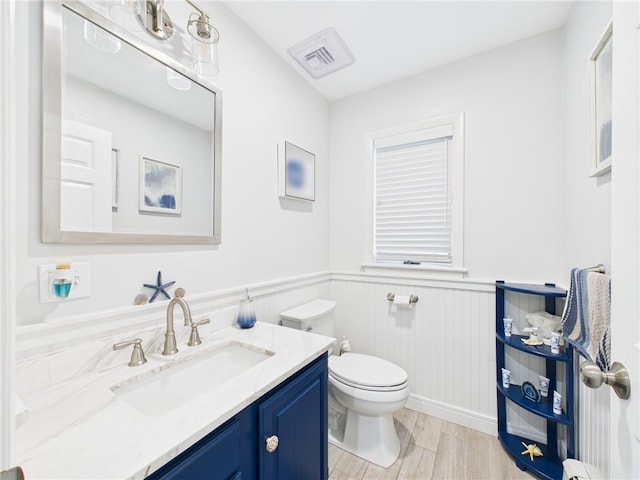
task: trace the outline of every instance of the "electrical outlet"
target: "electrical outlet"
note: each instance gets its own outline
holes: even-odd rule
[[[68,288],[68,295],[65,297],[57,296],[54,289],[54,283],[58,276],[58,271],[55,264],[45,265],[39,265],[40,303],[45,303],[60,302],[82,298],[90,297],[91,292],[90,266],[89,262],[72,262],[66,275],[72,284]]]

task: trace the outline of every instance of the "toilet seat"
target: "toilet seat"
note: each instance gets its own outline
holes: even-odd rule
[[[351,353],[345,353],[338,357],[332,355],[329,359],[329,374],[334,380],[357,389],[382,392],[387,391],[397,391],[406,388],[408,384],[408,376],[405,370],[389,361],[379,358],[363,354]]]

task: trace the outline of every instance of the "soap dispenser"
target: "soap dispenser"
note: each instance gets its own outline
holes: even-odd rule
[[[240,327],[241,328],[245,329],[253,327],[256,321],[256,317],[254,307],[252,301],[249,296],[248,289],[246,289],[245,298],[240,301],[239,309],[237,318],[237,322]]]

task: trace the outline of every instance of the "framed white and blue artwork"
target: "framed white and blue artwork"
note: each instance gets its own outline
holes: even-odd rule
[[[292,143],[286,141],[278,146],[279,170],[279,196],[309,201],[315,201],[315,155],[308,151]]]
[[[182,180],[182,169],[180,166],[140,156],[139,187],[139,211],[169,214],[181,214]]]
[[[609,23],[589,58],[590,92],[590,177],[599,176],[611,171],[612,151],[612,51],[613,47],[612,40],[612,23]]]

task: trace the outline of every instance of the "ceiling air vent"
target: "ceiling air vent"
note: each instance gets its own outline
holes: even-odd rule
[[[288,50],[289,54],[314,78],[320,78],[347,66],[354,63],[355,59],[338,34],[333,28],[329,28],[292,47]]]

